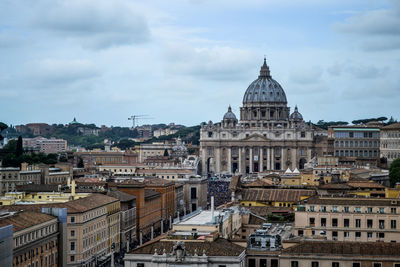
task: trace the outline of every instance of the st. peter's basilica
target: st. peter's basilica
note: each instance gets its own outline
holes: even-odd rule
[[[240,121],[229,107],[220,123],[210,123],[202,125],[200,133],[200,153],[202,165],[202,174],[243,174],[265,172],[271,170],[302,169],[304,165],[315,153],[314,131],[311,125],[305,123],[296,105],[293,113],[290,113],[290,109],[287,105],[286,95],[280,84],[271,77],[269,68],[265,59],[258,78],[249,85],[243,97],[243,105],[240,109]]]

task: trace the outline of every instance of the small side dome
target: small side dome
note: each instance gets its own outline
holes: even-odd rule
[[[294,112],[290,115],[290,119],[293,120],[303,120],[303,118],[300,112],[298,112],[298,109],[296,104]]]
[[[237,119],[235,115],[232,111],[231,106],[230,107],[229,105],[228,110],[225,114],[223,118],[223,120],[232,120],[237,121]]]

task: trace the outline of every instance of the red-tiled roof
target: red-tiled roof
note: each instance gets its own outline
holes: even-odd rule
[[[303,256],[311,254],[316,255],[320,254],[325,255],[355,256],[368,256],[372,257],[387,256],[393,256],[400,257],[400,243],[369,242],[350,242],[328,241],[317,241],[313,242],[302,242],[297,245],[287,248],[282,251],[282,255],[301,255]]]
[[[301,200],[301,196],[311,196],[315,194],[314,190],[290,189],[243,189],[244,193],[243,200],[247,201],[278,202],[297,202]]]
[[[207,256],[239,256],[246,249],[229,241],[225,239],[219,238],[214,241],[208,242],[196,242],[184,241],[185,248],[188,253],[194,255],[196,251],[198,255],[202,255],[204,250]],[[173,251],[173,247],[175,243],[170,241],[158,241],[153,243],[153,242],[133,250],[128,254],[148,254],[153,255],[156,249],[159,254],[162,254],[165,248],[166,253],[170,253]]]
[[[17,232],[36,225],[49,221],[56,219],[56,217],[46,214],[40,212],[30,211],[20,211],[22,212],[18,212],[14,215],[12,215],[8,217],[0,219],[0,227],[3,227],[7,225],[12,224],[13,226],[13,232]]]
[[[378,198],[374,198],[356,197],[358,196],[350,197],[329,197],[317,196],[313,196],[304,201],[303,199],[302,203],[312,204],[331,205],[346,205],[351,206],[349,205],[370,206],[379,206],[383,207],[392,206],[400,206],[400,199]]]

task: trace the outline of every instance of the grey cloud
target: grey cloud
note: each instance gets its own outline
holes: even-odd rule
[[[44,89],[48,87],[63,87],[100,76],[100,71],[96,68],[92,62],[85,60],[67,60],[47,59],[34,62],[30,62],[26,64],[26,81],[32,85]]]
[[[333,28],[339,32],[360,34],[365,35],[400,35],[400,5],[395,3],[393,9],[387,9],[367,11],[357,15],[351,17],[347,19],[343,22],[334,24]]]
[[[18,47],[24,43],[24,38],[20,36],[13,34],[10,32],[0,32],[0,48],[14,48]]]
[[[385,76],[386,74],[390,69],[389,67],[378,67],[374,65],[366,65],[356,64],[348,62],[343,62],[341,63],[336,63],[331,66],[327,68],[327,72],[333,76],[339,76],[344,74],[348,74],[358,79],[374,79],[376,78]]]
[[[254,67],[254,62],[257,62],[256,56],[247,50],[238,49],[227,47],[218,46],[210,48],[195,48],[188,45],[178,44],[169,44],[164,51],[164,55],[166,59],[166,71],[172,74],[181,74],[198,77],[203,79],[222,80],[239,80],[249,76],[252,72]],[[262,63],[262,58],[258,58],[260,67]]]
[[[379,80],[371,82],[359,84],[353,84],[351,87],[347,88],[341,92],[341,97],[345,100],[349,100],[356,101],[365,102],[371,105],[371,100],[389,100],[394,99],[400,93],[399,80],[387,81]]]
[[[392,8],[366,11],[350,17],[345,20],[345,21],[333,24],[332,28],[338,32],[356,36],[355,43],[359,45],[362,50],[371,52],[400,49],[400,1],[392,1]]]
[[[74,38],[80,41],[84,47],[96,49],[120,45],[138,44],[150,41],[150,31],[146,19],[131,5],[123,1],[82,1],[74,0],[72,1],[45,1],[45,5],[40,6],[46,11],[36,12],[33,18],[33,24],[44,30],[48,30],[66,37]]]
[[[323,69],[322,68],[318,66],[313,66],[315,67],[305,67],[292,70],[290,74],[290,80],[293,82],[303,84],[312,84],[317,83],[320,79],[323,73]]]
[[[365,51],[369,52],[382,51],[391,50],[395,50],[400,49],[400,38],[398,37],[394,37],[392,38],[387,38],[381,39],[383,38],[378,38],[371,40],[366,41],[362,44],[361,48]]]
[[[375,78],[384,76],[388,69],[387,67],[379,68],[376,67],[371,65],[367,66],[363,65],[365,66],[352,66],[347,68],[347,71],[355,77],[361,79],[373,79]]]

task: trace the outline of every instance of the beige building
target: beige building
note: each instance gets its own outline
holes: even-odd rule
[[[196,169],[180,168],[156,168],[152,169],[138,169],[136,170],[134,175],[136,176],[157,177],[161,179],[178,181],[176,180],[181,179],[188,179],[192,177],[196,176]]]
[[[45,154],[56,153],[61,153],[66,152],[67,148],[67,141],[62,139],[57,139],[53,138],[49,139],[41,137],[37,137],[33,138],[23,138],[23,145],[24,149],[28,150],[30,149],[45,153]]]
[[[250,84],[243,97],[243,105],[240,109],[240,120],[238,120],[230,107],[220,123],[210,123],[202,125],[200,132],[200,152],[203,175],[223,173],[229,174],[240,173],[238,174],[258,173],[270,170],[284,170],[288,168],[295,169],[303,169],[305,163],[315,156],[315,145],[314,130],[311,125],[305,123],[296,105],[294,112],[290,114],[290,109],[287,105],[286,95],[280,84],[271,77],[270,71],[264,59],[258,78]]]
[[[154,156],[161,156],[165,154],[163,153],[167,150],[170,155],[172,150],[173,145],[171,144],[157,143],[153,143],[151,144],[140,144],[139,157],[139,163],[143,163],[147,157]]]
[[[293,246],[283,250],[279,256],[279,266],[284,267],[368,267],[400,267],[400,244],[396,243],[392,243],[370,242],[366,243],[354,242],[338,242],[317,241],[313,242],[302,242]],[[248,267],[263,267],[252,265],[248,265]]]
[[[9,225],[13,225],[13,240],[12,244],[13,248],[13,266],[17,267],[32,266],[59,266],[58,251],[59,233],[57,217],[38,212],[30,211],[17,211],[13,212],[3,211],[0,214],[0,228],[5,227]],[[1,237],[3,243],[3,237]]]
[[[98,194],[94,194],[86,198],[68,202],[61,205],[68,209],[67,230],[67,262],[68,266],[96,266],[101,262],[105,261],[110,257],[111,245],[114,242],[119,243],[119,229],[120,225],[119,216],[120,203],[119,200],[108,196]],[[118,246],[115,251],[119,251],[119,244]]]
[[[316,237],[325,237],[329,240],[365,242],[396,242],[400,241],[400,199],[341,197],[329,197],[315,196],[301,202],[303,203],[298,205],[295,214],[295,235],[299,236]]]
[[[2,195],[8,192],[12,192],[16,191],[17,185],[30,184],[30,183],[37,184],[41,184],[41,170],[29,170],[18,168],[9,167],[5,168],[0,168],[0,194]]]
[[[385,158],[387,160],[388,168],[390,165],[395,159],[400,158],[400,123],[396,123],[381,128],[380,143],[380,156],[381,158]]]
[[[334,156],[344,158],[352,158],[356,159],[356,164],[369,164],[376,165],[377,161],[379,157],[380,139],[380,128],[375,126],[363,125],[357,125],[355,126],[345,126],[329,127],[328,132],[328,137],[334,139]]]

